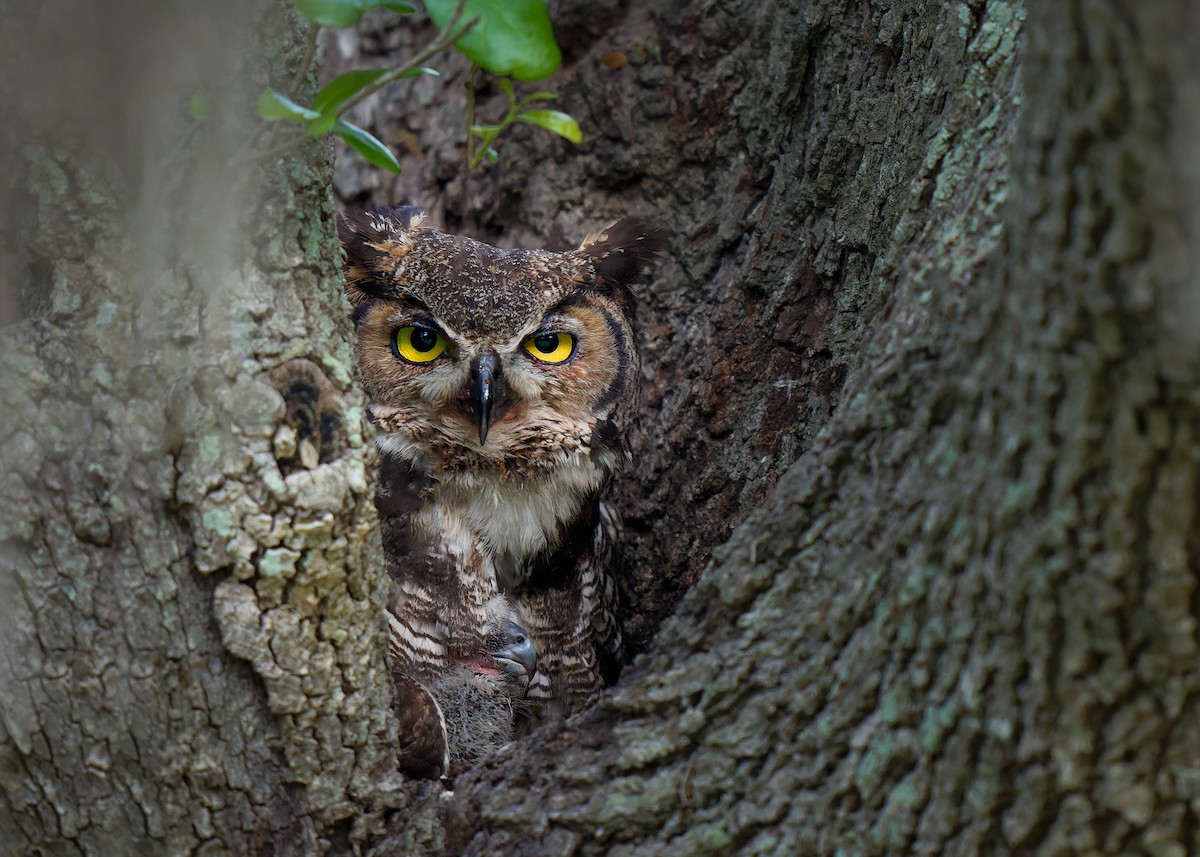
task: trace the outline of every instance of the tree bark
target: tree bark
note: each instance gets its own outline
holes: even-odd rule
[[[31,3],[7,10],[3,37],[5,126],[4,295],[10,324],[2,336],[4,489],[0,494],[0,851],[6,854],[225,854],[341,852],[368,833],[372,810],[395,801],[394,744],[377,562],[369,561],[373,525],[360,397],[354,390],[330,193],[329,144],[303,143],[282,158],[262,158],[285,137],[256,136],[255,97],[264,84],[286,89],[306,51],[303,24],[286,4],[82,4],[51,9]],[[212,107],[203,123],[188,116],[189,95],[205,91]]]
[[[25,315],[5,335],[2,649],[0,680],[0,839],[24,853],[213,852],[435,854],[1189,854],[1200,850],[1200,672],[1197,667],[1198,287],[1191,257],[1199,183],[1190,165],[1200,129],[1195,16],[1188,4],[1066,1],[1026,11],[1015,2],[604,2],[555,5],[566,65],[553,87],[588,135],[579,149],[522,128],[502,145],[500,164],[461,180],[462,62],[441,57],[442,81],[416,80],[402,102],[369,99],[357,119],[409,154],[394,185],[345,163],[335,177],[345,200],[424,204],[443,224],[504,245],[562,245],[624,212],[651,212],[677,239],[641,299],[646,391],[638,466],[618,490],[632,533],[625,589],[630,637],[640,656],[591,712],[525,739],[443,788],[400,784],[393,772],[378,567],[370,555],[369,442],[361,433],[329,224],[328,153],[313,145],[275,171],[224,174],[232,153],[210,146],[173,196],[156,193],[175,171],[126,124],[91,155],[62,136],[24,146],[10,197],[36,196],[35,218],[2,234],[6,263],[27,285],[3,305]],[[401,50],[419,31],[369,29],[367,51]],[[305,47],[295,35],[269,63],[280,86]],[[279,33],[296,24],[272,15],[245,28]],[[314,417],[342,416],[340,432],[311,434]]]
[[[640,4],[576,55],[560,89],[567,109],[602,129],[577,153],[533,136],[507,144],[501,165],[465,194],[485,216],[471,226],[519,236],[577,234],[576,221],[655,203],[677,237],[673,257],[644,297],[649,400],[640,466],[624,496],[635,523],[631,602],[639,642],[705,568],[646,652],[593,712],[458,781],[453,798],[419,804],[383,851],[474,854],[1191,853],[1199,848],[1196,634],[1196,282],[1188,250],[1197,180],[1188,165],[1197,127],[1194,15],[1184,4],[1042,3],[1027,28],[1020,3],[982,2],[943,6],[812,4]],[[438,195],[437,174],[417,172],[391,190],[396,200],[430,199],[454,221],[455,185]],[[603,59],[618,49],[631,63],[611,71]],[[551,151],[560,159],[552,169],[528,169]]]
[[[442,83],[421,79],[392,102],[381,95],[361,107],[357,118],[408,155],[402,175],[379,187],[379,174],[346,157],[335,174],[335,187],[345,202],[424,204],[438,220],[484,239],[531,246],[569,246],[590,229],[628,211],[647,214],[676,237],[669,259],[640,296],[646,396],[638,467],[619,489],[630,532],[629,638],[642,649],[720,545],[825,428],[881,312],[895,300],[895,276],[881,269],[913,237],[894,233],[923,222],[934,199],[944,204],[986,147],[1005,158],[1015,112],[1015,45],[1021,26],[1021,5],[967,4],[934,11],[912,3],[873,9],[852,3],[661,3],[594,5],[562,3],[555,9],[568,65],[554,85],[563,107],[590,131],[580,148],[519,125],[501,145],[501,163],[462,179],[466,65],[452,54],[437,60]],[[403,28],[366,32],[361,55],[330,67],[379,62],[422,36]],[[484,119],[503,113],[504,98],[495,87],[479,95],[479,113]],[[618,23],[597,35],[598,21]],[[611,70],[615,53],[629,64]]]

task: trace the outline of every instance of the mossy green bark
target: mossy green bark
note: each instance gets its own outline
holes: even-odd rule
[[[7,133],[25,137],[4,159],[7,192],[19,203],[0,214],[7,237],[5,307],[14,317],[0,333],[3,489],[0,493],[0,852],[17,854],[318,853],[364,840],[377,810],[397,801],[390,682],[384,652],[380,564],[371,560],[375,526],[367,473],[371,460],[353,377],[329,187],[331,152],[327,142],[303,142],[280,160],[260,161],[255,152],[274,143],[255,135],[254,93],[269,81],[285,88],[303,51],[303,23],[284,3],[166,4],[151,13],[135,4],[75,4],[73,14],[46,19],[33,4],[14,10],[21,41],[5,38]],[[273,442],[288,420],[287,392],[271,372],[293,358],[311,356],[336,392],[343,431],[319,459],[300,465]],[[63,53],[63,75],[80,68],[90,80],[75,93],[47,86],[42,51]],[[216,110],[203,124],[186,117],[187,97],[201,86],[214,94]],[[132,72],[111,57],[139,57],[146,67]],[[130,109],[105,113],[94,102],[117,100]]]
[[[195,227],[220,220],[220,205],[159,234],[106,158],[63,145],[26,145],[16,174],[37,212],[22,244],[26,319],[5,331],[0,656],[0,842],[51,853],[348,852],[357,844],[381,854],[1193,854],[1200,806],[1197,616],[1197,294],[1190,257],[1199,187],[1188,165],[1200,125],[1193,12],[1184,4],[1046,3],[1027,14],[1020,3],[660,3],[632,4],[613,29],[597,31],[594,3],[563,3],[568,64],[559,91],[593,136],[578,153],[531,135],[493,171],[448,191],[440,167],[459,162],[448,128],[454,97],[425,126],[429,170],[409,169],[386,202],[421,202],[446,215],[465,197],[482,213],[466,221],[536,245],[654,201],[677,241],[642,302],[647,399],[639,468],[620,495],[631,525],[631,639],[645,651],[592,712],[523,741],[459,779],[452,793],[399,791],[391,763],[378,570],[371,571],[368,467],[339,296],[323,153],[315,148],[254,179],[267,189],[228,239]],[[343,399],[346,437],[307,466],[271,368],[307,360]],[[599,58],[617,49],[630,63],[614,70]]]

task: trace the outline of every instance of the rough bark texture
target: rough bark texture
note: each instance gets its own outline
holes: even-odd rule
[[[1185,1],[1040,3],[1027,25],[1019,2],[563,2],[553,5],[567,64],[552,85],[589,137],[579,149],[523,128],[503,144],[503,161],[461,184],[462,63],[441,57],[442,80],[418,79],[405,103],[373,98],[358,118],[410,155],[395,185],[344,164],[336,178],[346,200],[424,203],[444,225],[507,245],[564,244],[624,212],[653,213],[677,238],[642,299],[646,387],[639,469],[620,488],[633,533],[626,593],[638,659],[592,712],[523,740],[442,789],[396,789],[380,631],[378,575],[369,558],[368,454],[353,390],[320,150],[286,161],[238,217],[212,205],[249,186],[242,173],[186,172],[180,204],[157,207],[165,146],[143,154],[127,123],[90,156],[70,138],[27,141],[6,192],[29,222],[5,221],[0,260],[24,285],[2,307],[26,317],[5,331],[0,664],[0,842],[20,853],[333,852],[364,842],[378,854],[1192,854],[1200,850],[1200,669],[1197,665],[1199,286],[1193,259],[1200,104],[1195,15]],[[377,28],[366,45],[403,51],[420,32]],[[79,62],[115,55],[84,19]],[[202,163],[228,164],[229,150],[200,146]],[[180,112],[144,111],[172,130]],[[341,431],[310,432],[342,413]]]
[[[661,3],[614,5],[615,27],[578,28],[558,90],[591,135],[579,152],[533,135],[508,142],[502,165],[473,180],[465,196],[452,180],[449,120],[435,111],[408,120],[424,164],[374,199],[426,203],[453,225],[523,243],[579,234],[588,221],[655,207],[677,236],[673,257],[643,297],[648,393],[641,467],[624,494],[635,525],[635,567],[628,582],[639,642],[743,520],[613,695],[558,734],[545,734],[457,782],[454,797],[417,805],[381,852],[559,854],[1192,853],[1200,848],[1197,636],[1196,287],[1184,214],[1195,204],[1196,76],[1193,13],[1183,4],[1045,3],[1027,29],[1021,4]],[[362,194],[352,170],[342,170],[342,195]],[[610,72],[611,51],[631,61]]]
[[[919,4],[802,3],[663,3],[561,4],[555,9],[568,65],[552,83],[563,108],[581,120],[588,137],[580,148],[519,125],[501,145],[502,161],[461,181],[465,65],[452,54],[438,60],[443,80],[420,79],[399,103],[378,96],[362,106],[359,118],[398,149],[410,151],[403,175],[379,187],[380,174],[347,157],[336,174],[336,189],[346,202],[423,204],[448,225],[500,243],[567,246],[593,227],[628,211],[647,213],[674,236],[670,258],[640,296],[646,378],[639,466],[619,490],[630,531],[629,636],[639,650],[734,528],[823,428],[842,394],[846,373],[896,283],[879,268],[904,213],[913,207],[921,219],[933,193],[950,194],[943,173],[957,178],[996,139],[1005,93],[1014,76],[995,80],[1010,65],[1021,14],[1007,6],[965,4],[934,10]],[[362,50],[349,64],[370,64],[376,51],[402,53],[423,34],[404,29],[367,30]],[[504,98],[495,89],[480,96],[479,115],[499,116]],[[611,71],[614,51],[629,63]],[[335,49],[328,73],[342,69]]]
[[[254,134],[253,97],[268,79],[284,89],[304,52],[301,24],[284,4],[82,4],[50,10],[34,3],[6,9],[4,39],[4,287],[9,324],[0,337],[3,486],[0,503],[0,851],[6,854],[316,853],[365,835],[371,811],[396,790],[389,680],[383,651],[379,564],[367,562],[373,526],[359,395],[351,390],[352,369],[331,219],[330,147],[313,144],[264,163],[246,155],[274,144]],[[213,113],[202,125],[188,117],[188,96],[202,87],[212,97]]]

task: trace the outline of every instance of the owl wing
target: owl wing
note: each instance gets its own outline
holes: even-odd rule
[[[450,762],[447,725],[440,706],[435,697],[426,686],[416,680],[400,665],[393,663],[393,679],[395,691],[393,708],[399,725],[399,745],[397,763],[400,770],[411,777],[425,779],[437,779],[449,770]]]
[[[484,602],[478,594],[479,590],[487,591],[487,584],[465,578],[456,560],[447,554],[442,546],[423,536],[414,525],[414,519],[422,508],[431,480],[421,468],[397,456],[384,454],[380,461],[376,499],[386,566],[393,584],[388,604],[391,649],[395,659],[408,664],[409,672],[422,681],[442,672],[453,654],[461,654],[482,636],[485,621]]]
[[[608,503],[600,503],[591,561],[584,568],[581,575],[581,595],[590,618],[587,632],[597,648],[598,668],[605,687],[615,683],[620,674],[623,652],[623,639],[619,619],[620,606],[616,572],[620,564],[624,530],[619,514]]]
[[[586,549],[564,555],[562,564],[550,563],[549,573],[535,576],[516,598],[538,651],[538,667],[527,693],[541,717],[568,715],[582,708],[601,688],[614,682],[620,673],[622,639],[618,616],[618,589],[615,574],[621,530],[620,519],[607,504],[597,503]]]
[[[386,565],[393,584],[387,606],[395,711],[399,726],[398,768],[414,778],[438,778],[448,773],[457,747],[463,746],[462,731],[467,718],[456,708],[469,699],[470,672],[452,661],[449,648],[453,639],[461,640],[467,633],[461,626],[470,625],[456,565],[452,559],[434,551],[415,531],[412,520],[421,507],[430,480],[420,469],[397,457],[385,454],[381,459],[376,498]]]

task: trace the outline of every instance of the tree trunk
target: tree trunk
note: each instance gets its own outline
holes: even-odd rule
[[[285,4],[78,4],[52,10],[29,2],[5,15],[5,118],[4,304],[11,323],[2,339],[4,491],[0,492],[0,852],[7,854],[319,853],[365,836],[372,808],[395,801],[394,740],[383,638],[379,568],[367,558],[374,527],[359,395],[351,389],[352,365],[331,220],[330,146],[307,142],[281,158],[260,158],[283,138],[255,137],[254,98],[267,82],[284,89],[305,53],[302,22]],[[204,123],[188,116],[189,96],[202,89],[212,105]]]
[[[554,9],[567,65],[553,87],[588,135],[580,149],[526,127],[502,144],[500,163],[461,182],[462,64],[439,58],[444,81],[417,80],[403,106],[375,97],[358,118],[412,153],[395,185],[343,164],[336,185],[347,200],[422,203],[444,224],[505,245],[561,245],[620,213],[649,211],[677,237],[641,301],[646,391],[638,466],[619,489],[631,530],[627,623],[640,656],[591,712],[526,739],[455,781],[453,793],[397,785],[380,631],[380,570],[369,555],[369,446],[361,435],[328,223],[327,154],[314,146],[248,183],[219,146],[180,180],[128,125],[91,156],[64,137],[25,146],[13,195],[35,194],[36,218],[3,234],[5,258],[26,284],[5,342],[4,551],[0,728],[0,841],[47,853],[184,850],[414,854],[1194,853],[1200,849],[1200,672],[1197,667],[1198,291],[1188,249],[1198,183],[1189,164],[1200,125],[1194,15],[1187,3],[1041,3],[1028,24],[1020,3],[676,2],[561,2]],[[375,31],[367,45],[405,45],[406,29]],[[299,61],[304,42],[295,38],[271,67]],[[213,64],[255,52],[224,43]],[[146,27],[147,43],[172,54],[160,28]],[[332,413],[343,431],[311,434]],[[275,16],[244,30],[283,31]],[[188,192],[159,193],[168,177]]]
[[[655,205],[676,236],[674,256],[644,297],[649,396],[640,466],[624,496],[636,525],[630,599],[641,642],[721,542],[725,542],[642,657],[592,713],[457,782],[453,799],[422,803],[388,845],[401,853],[552,854],[1192,853],[1200,847],[1197,634],[1197,291],[1185,243],[1196,181],[1188,169],[1197,127],[1194,15],[1186,4],[1044,3],[1026,29],[1020,4],[755,4],[632,5],[622,24],[566,51],[573,63],[558,91],[593,133],[579,152],[531,135],[508,142],[498,168],[438,197],[437,174],[415,170],[392,191],[407,202],[431,197],[452,223],[459,194],[486,213],[474,227],[518,236],[579,234],[578,221]],[[554,168],[530,168],[553,151]]]

